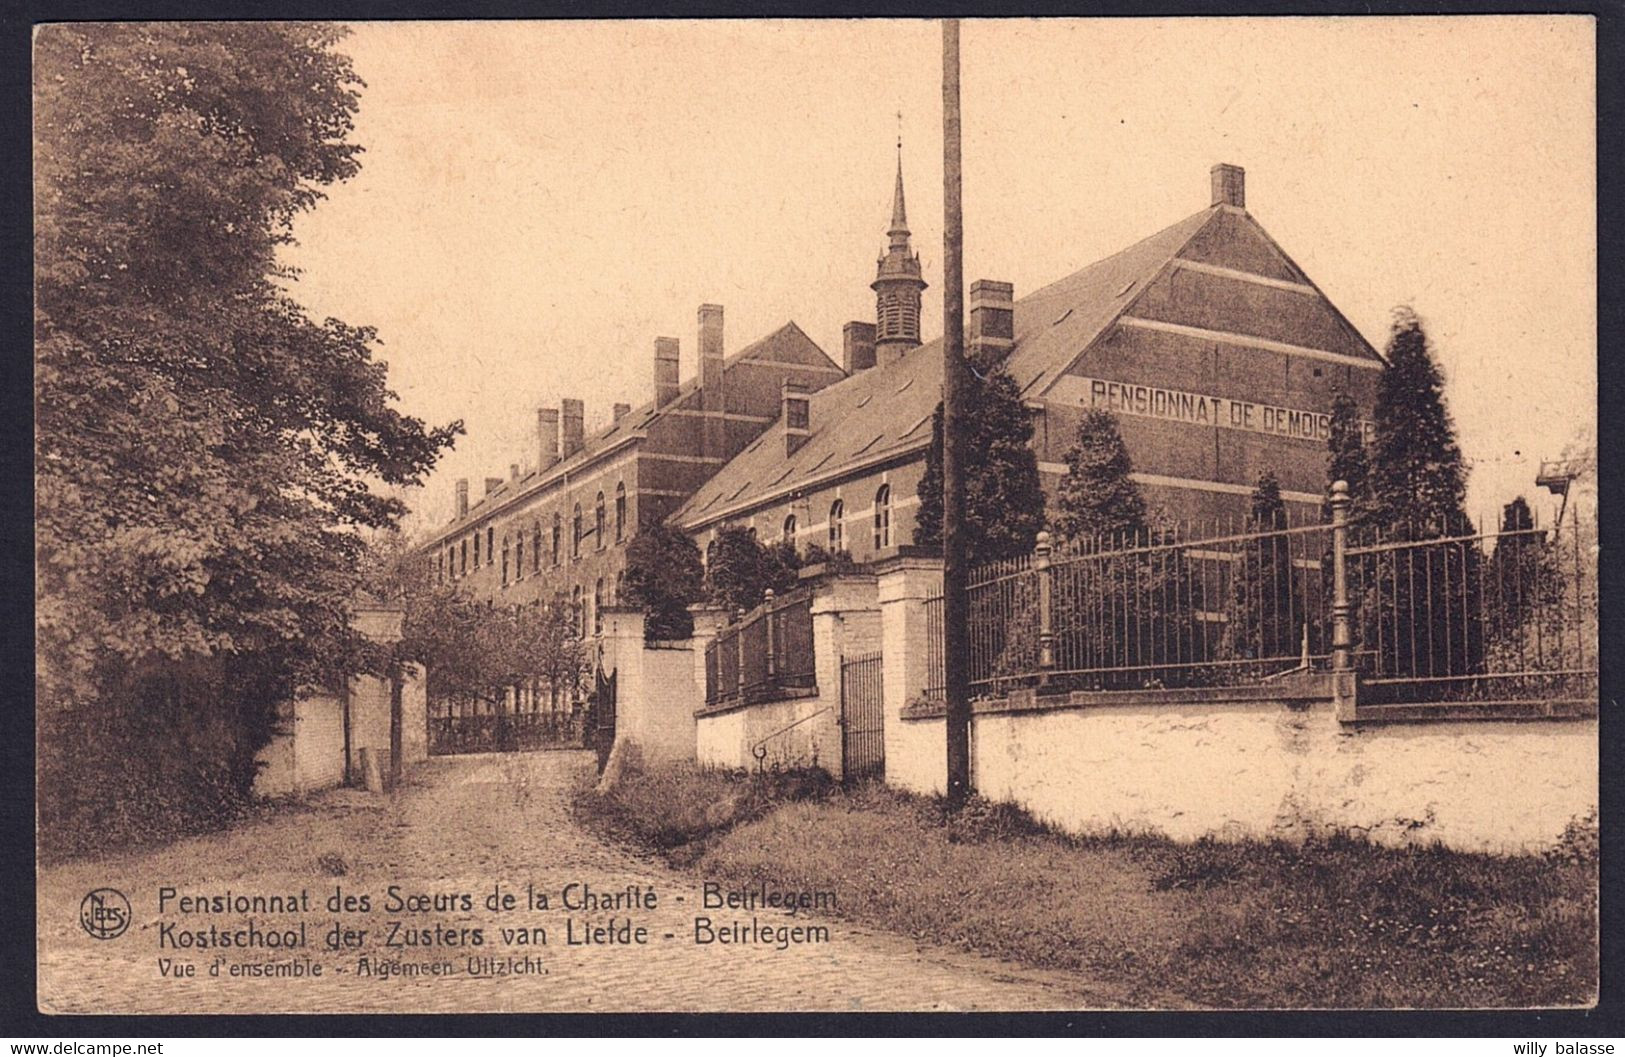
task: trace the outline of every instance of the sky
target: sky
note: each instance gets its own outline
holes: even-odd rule
[[[376,326],[402,410],[436,424],[460,418],[468,430],[411,501],[418,530],[450,519],[455,479],[506,475],[510,464],[535,465],[534,408],[582,398],[589,431],[608,422],[612,404],[650,399],[654,337],[679,337],[685,379],[696,370],[696,307],[723,304],[729,353],[792,319],[839,362],[844,322],[873,319],[874,262],[884,248],[900,134],[910,224],[928,283],[921,331],[927,341],[942,331],[941,31],[935,21],[842,21],[360,23],[342,44],[365,83],[353,138],[364,148],[361,171],[298,221],[286,260],[303,271],[293,293],[313,315]],[[974,20],[962,26],[965,278],[1013,281],[1019,298],[1209,205],[1208,168],[1221,160],[1246,167],[1248,209],[1368,339],[1382,349],[1394,306],[1411,304],[1429,329],[1470,473],[1469,510],[1478,515],[1520,493],[1550,503],[1532,484],[1538,464],[1596,428],[1595,50],[1588,16],[1488,17]]]

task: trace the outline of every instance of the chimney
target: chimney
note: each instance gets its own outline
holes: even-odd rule
[[[786,379],[782,384],[781,397],[781,416],[784,432],[786,457],[793,455],[810,438],[810,401],[806,385]]]
[[[617,423],[623,418],[631,412],[631,405],[626,403],[614,403],[612,410],[612,422]]]
[[[456,518],[460,520],[466,518],[469,510],[469,481],[465,478],[457,479],[455,484],[456,500]]]
[[[510,464],[510,480],[516,482],[519,480],[520,472],[520,466],[518,463]]]
[[[561,401],[561,426],[562,448],[561,458],[567,460],[580,451],[584,444],[584,406],[581,400],[566,398]]]
[[[876,325],[872,323],[852,321],[845,324],[843,331],[843,365],[848,375],[874,367],[876,362],[875,344],[876,332]]]
[[[984,367],[1003,361],[1013,347],[1013,283],[982,279],[971,284],[969,302],[969,325],[965,343],[969,362]]]
[[[725,458],[728,454],[726,450],[726,423],[723,417],[726,407],[724,383],[723,307],[715,304],[703,304],[698,309],[701,406],[703,413],[702,455],[711,458]]]
[[[664,406],[677,396],[679,389],[679,342],[677,338],[657,337],[655,341],[654,366],[655,404],[657,408]]]
[[[1210,172],[1212,201],[1213,206],[1227,205],[1245,209],[1245,170],[1240,166],[1224,163],[1213,165]]]
[[[537,408],[538,473],[544,472],[559,461],[559,410],[551,408]]]
[[[498,477],[486,477],[484,480],[484,495],[489,496],[493,491],[504,483],[502,478]]]

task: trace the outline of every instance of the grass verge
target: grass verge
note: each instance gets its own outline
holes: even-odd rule
[[[975,800],[960,816],[948,816],[940,801],[872,785],[843,790],[807,773],[756,778],[680,768],[630,770],[615,789],[602,797],[584,785],[574,800],[577,816],[591,828],[661,853],[711,881],[785,889],[833,891],[841,918],[1038,967],[1083,972],[1138,1005],[1159,1007],[1171,997],[1215,1008],[1464,1008],[1577,1006],[1594,1003],[1597,977],[1597,872],[1591,828],[1580,824],[1554,855],[1505,857],[1456,852],[1436,845],[1391,849],[1348,836],[1295,845],[1276,841],[1179,842],[1152,835],[1069,836],[1052,830],[1013,807]]]

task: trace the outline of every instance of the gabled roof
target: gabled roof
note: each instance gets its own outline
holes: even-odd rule
[[[651,400],[606,426],[585,437],[582,448],[571,456],[541,471],[532,471],[515,482],[507,481],[495,492],[471,503],[468,516],[440,526],[430,538],[432,542],[464,530],[470,524],[517,500],[548,488],[557,480],[590,462],[599,454],[642,434],[652,423],[673,409],[689,407],[701,387],[697,373],[680,385],[677,395],[659,408]],[[839,367],[793,320],[724,358],[724,373],[743,361],[762,361],[828,368],[839,371]]]
[[[786,458],[782,430],[772,427],[700,488],[671,519],[689,530],[868,466],[907,456],[929,445],[931,418],[942,389],[941,338],[913,349],[891,363],[861,371],[810,396],[811,435],[796,452]],[[1036,394],[1099,336],[1183,247],[1225,207],[1214,206],[1192,215],[1123,250],[1014,302],[1014,345],[1005,365],[1024,393]]]

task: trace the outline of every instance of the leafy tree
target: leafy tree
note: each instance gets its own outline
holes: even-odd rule
[[[827,571],[836,573],[852,571],[857,565],[849,551],[843,548],[832,552],[819,543],[812,543],[807,546],[801,554],[799,559],[802,566],[824,565]]]
[[[1116,534],[1133,537],[1146,531],[1146,506],[1138,486],[1130,479],[1131,462],[1114,414],[1106,409],[1092,408],[1085,411],[1079,421],[1076,438],[1064,457],[1068,468],[1058,487],[1054,530],[1061,539],[1073,542],[1092,541]]]
[[[508,691],[532,686],[567,700],[575,698],[592,663],[590,652],[577,633],[577,615],[569,602],[536,602],[519,606],[496,606],[476,600],[460,586],[439,585],[407,595],[402,651],[426,668],[430,700],[470,703],[480,712],[507,712]]]
[[[1245,531],[1257,535],[1246,540],[1231,574],[1231,588],[1222,647],[1223,656],[1228,660],[1251,661],[1297,656],[1300,644],[1300,626],[1305,615],[1295,587],[1294,573],[1288,537],[1275,531],[1287,529],[1286,512],[1278,480],[1271,470],[1259,476],[1252,498]]]
[[[687,535],[659,521],[643,527],[628,545],[623,593],[624,600],[629,604],[643,606],[646,615],[645,635],[646,641],[663,641],[689,638],[693,634],[692,618],[687,607],[702,599],[704,571],[699,551]]]
[[[226,670],[224,699],[200,684],[193,697],[214,701],[238,728],[233,785],[246,791],[278,697],[349,659],[348,602],[358,582],[363,531],[393,526],[405,508],[374,486],[417,483],[462,427],[430,428],[396,410],[371,328],[310,319],[289,293],[297,276],[275,260],[296,216],[322,198],[321,188],[355,174],[359,147],[349,141],[361,83],[336,45],[344,30],[327,25],[264,22],[162,23],[60,23],[40,27],[35,39],[35,249],[37,620],[41,711],[150,695],[138,685],[208,662]]]
[[[764,547],[762,567],[765,584],[778,594],[783,594],[799,586],[799,573],[804,561],[794,543],[788,540],[780,540]]]
[[[1033,425],[1018,386],[1001,363],[968,374],[966,428],[964,441],[966,550],[969,561],[980,562],[1030,553],[1044,522],[1044,496],[1032,447]],[[942,407],[939,402],[934,414],[932,439],[918,493],[919,497],[914,542],[926,545],[941,544],[943,490],[942,473]]]
[[[801,559],[792,545],[782,541],[772,546],[761,545],[753,529],[737,525],[723,527],[717,534],[706,568],[706,594],[710,601],[731,611],[753,609],[763,601],[766,589],[781,594],[797,586]]]

